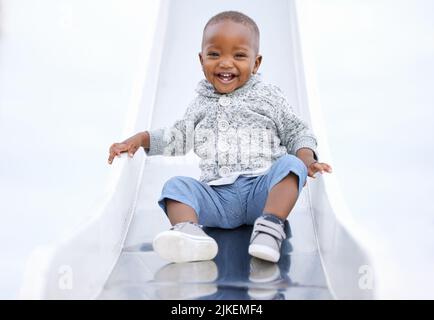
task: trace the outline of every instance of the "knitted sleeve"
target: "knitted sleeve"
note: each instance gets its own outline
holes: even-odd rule
[[[313,151],[315,160],[318,160],[317,145],[317,141],[314,135],[305,122],[300,117],[296,115],[283,93],[278,86],[270,85],[268,86],[270,103],[273,105],[273,114],[279,137],[282,145],[286,147],[289,154],[295,155],[298,150],[302,148],[308,148]]]
[[[149,131],[150,141],[150,145],[149,150],[145,152],[149,156],[159,155],[168,156],[179,156],[187,154],[193,147],[194,139],[194,129],[197,118],[196,98],[190,104],[181,119],[177,121],[170,127],[156,129]]]

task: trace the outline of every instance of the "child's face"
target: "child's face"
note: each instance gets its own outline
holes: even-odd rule
[[[229,93],[244,85],[249,79],[252,74],[257,72],[261,62],[262,58],[255,50],[255,36],[253,30],[248,26],[228,20],[225,20],[209,26],[205,30],[203,37],[202,51],[199,55],[205,77],[214,87],[217,92],[222,93]]]

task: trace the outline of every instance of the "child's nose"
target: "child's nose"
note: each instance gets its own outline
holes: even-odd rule
[[[220,63],[220,67],[226,68],[234,66],[233,65],[231,59],[226,58],[222,58],[224,59],[221,59]]]

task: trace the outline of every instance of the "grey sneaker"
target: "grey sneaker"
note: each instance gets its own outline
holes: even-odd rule
[[[178,263],[185,262],[209,260],[213,259],[217,255],[218,249],[216,241],[205,233],[202,229],[200,225],[189,222],[175,224],[170,230],[159,233],[153,240],[153,247],[155,252],[164,259],[169,261]]]
[[[267,261],[273,262],[277,262],[280,258],[280,250],[282,242],[286,237],[284,230],[284,226],[278,223],[267,220],[262,216],[256,219],[253,230],[248,251],[250,255]]]

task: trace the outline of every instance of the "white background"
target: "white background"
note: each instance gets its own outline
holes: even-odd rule
[[[0,173],[0,298],[13,298],[17,295],[26,258],[37,245],[53,243],[93,213],[105,194],[110,168],[107,164],[107,150],[110,144],[125,137],[126,118],[139,68],[148,53],[151,26],[155,15],[151,1],[109,1],[1,0],[0,5],[0,144],[1,148]],[[312,40],[316,77],[333,159],[323,159],[332,165],[347,204],[356,220],[378,244],[372,252],[382,259],[381,277],[386,297],[397,298],[434,297],[432,267],[434,260],[434,212],[431,197],[434,178],[433,151],[434,90],[434,3],[429,0],[351,0],[309,0],[309,12],[299,19],[307,19]]]
[[[0,143],[1,149],[0,172],[0,298],[16,298],[27,258],[37,245],[51,244],[70,232],[87,217],[95,213],[108,191],[106,187],[111,171],[107,162],[109,146],[124,136],[127,114],[133,99],[134,83],[140,75],[138,66],[146,60],[156,15],[156,2],[136,0],[121,1],[115,0],[60,0],[0,0]]]

